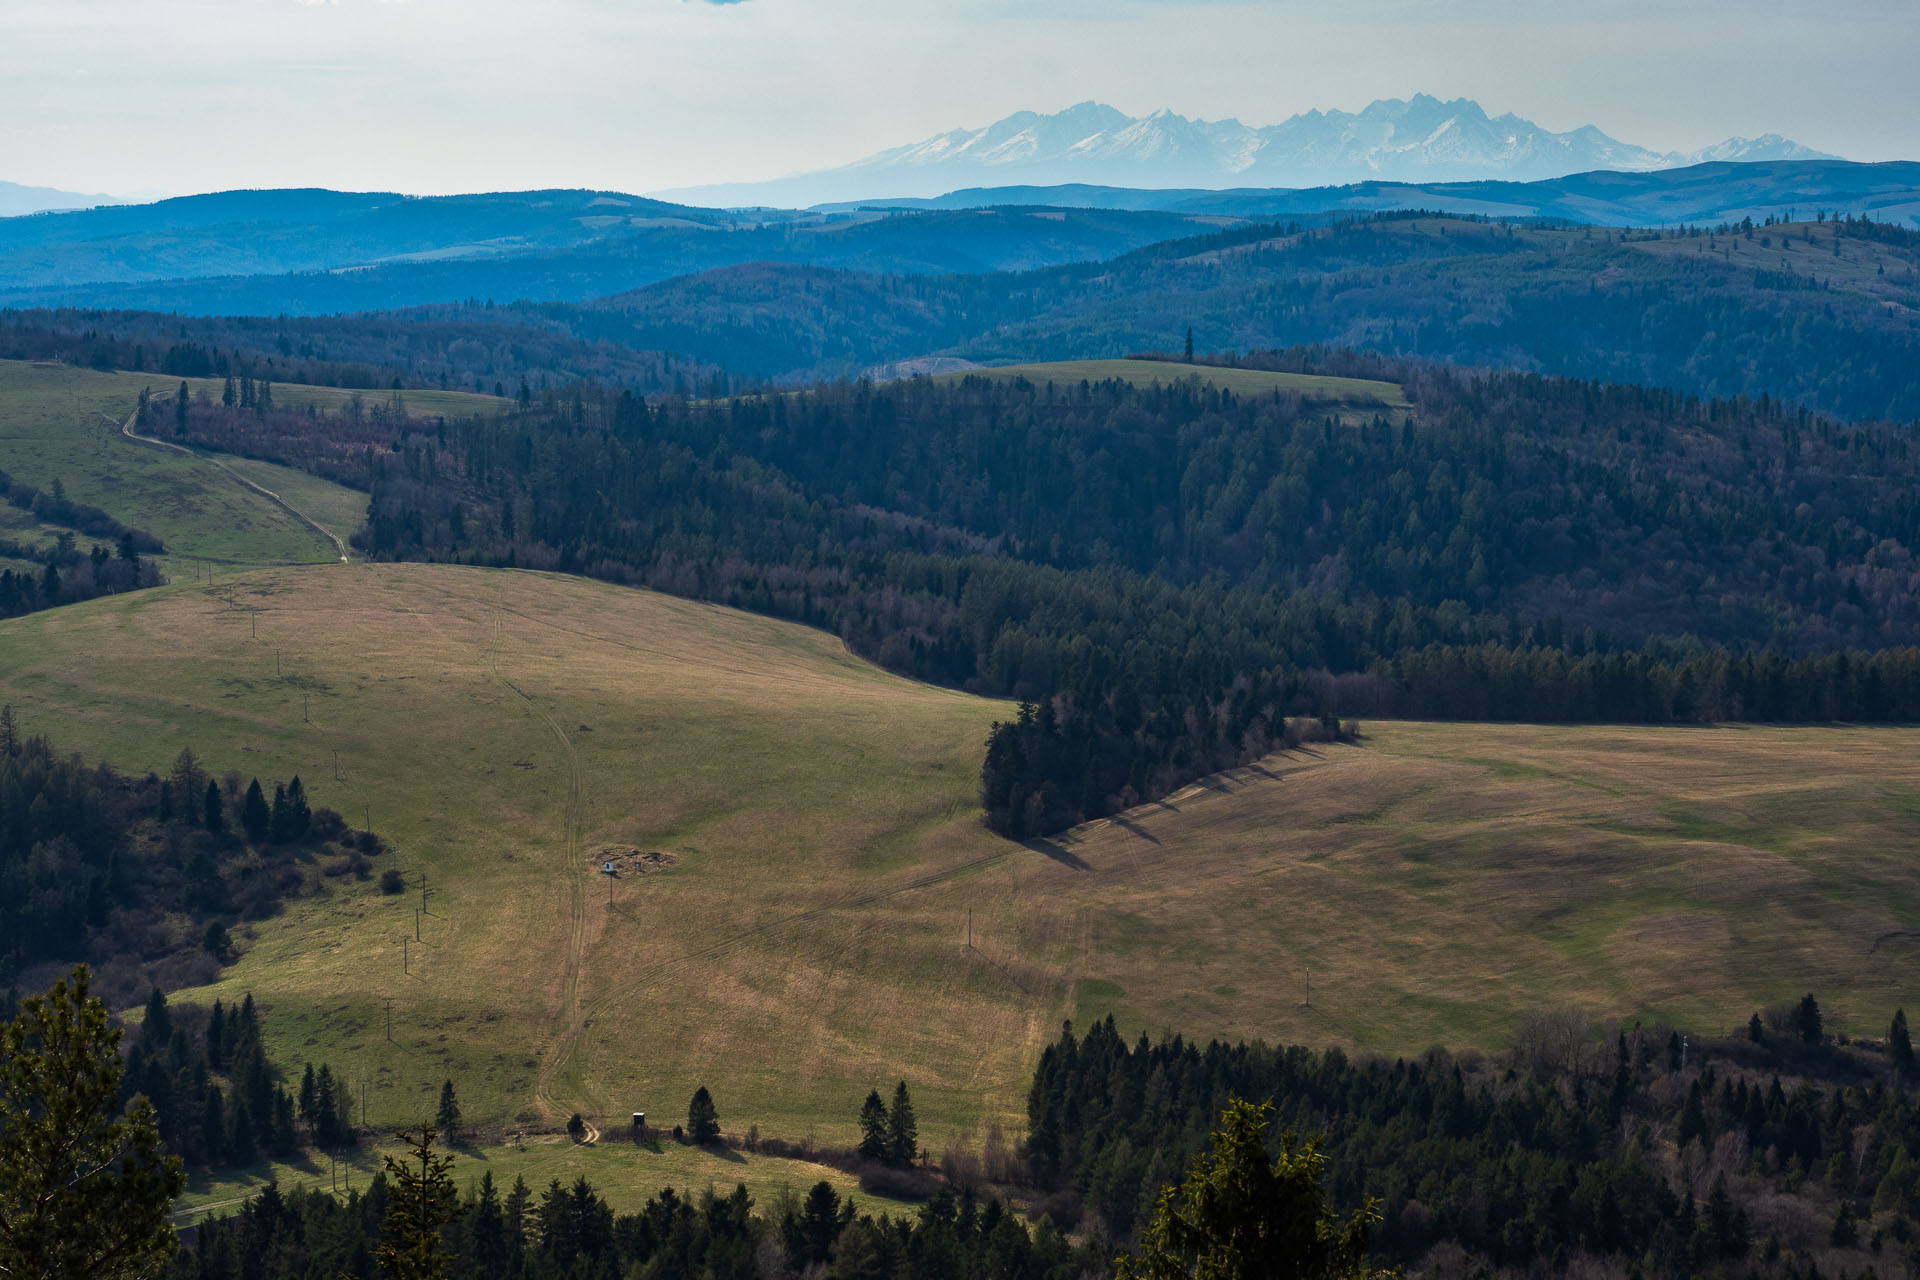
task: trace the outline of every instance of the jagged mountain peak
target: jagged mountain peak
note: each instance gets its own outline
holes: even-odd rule
[[[1732,139],[1692,153],[1663,153],[1617,140],[1591,124],[1556,133],[1509,111],[1494,118],[1469,97],[1444,98],[1422,91],[1405,98],[1377,99],[1356,112],[1313,109],[1265,127],[1188,117],[1165,107],[1137,117],[1091,99],[1052,113],[1021,110],[982,127],[957,129],[884,151],[841,168],[764,183],[661,193],[670,197],[738,204],[809,204],[852,199],[935,195],[968,187],[1076,184],[1141,188],[1310,187],[1373,180],[1423,182],[1489,179],[1542,180],[1597,169],[1645,171],[1716,160],[1834,159],[1775,134]]]

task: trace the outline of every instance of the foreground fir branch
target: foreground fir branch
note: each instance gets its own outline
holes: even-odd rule
[[[26,998],[18,1016],[0,1031],[0,1276],[12,1280],[113,1280],[159,1275],[177,1246],[167,1211],[186,1183],[178,1157],[162,1155],[154,1113],[145,1098],[136,1098],[122,1113],[118,1094],[122,1072],[118,1029],[109,1027],[105,1005],[89,995],[90,970],[83,964],[44,995]]]
[[[1283,1138],[1279,1159],[1269,1161],[1265,1139],[1272,1104],[1255,1105],[1238,1098],[1231,1101],[1213,1138],[1213,1151],[1198,1155],[1182,1185],[1164,1189],[1137,1254],[1117,1259],[1117,1280],[1358,1280],[1376,1273],[1367,1268],[1369,1226],[1380,1217],[1375,1200],[1343,1221],[1332,1210],[1320,1175],[1325,1160],[1314,1141],[1298,1147],[1291,1132]]]

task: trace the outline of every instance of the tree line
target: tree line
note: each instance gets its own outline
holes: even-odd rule
[[[1730,1035],[1685,1034],[1669,1025],[1595,1028],[1576,1010],[1533,1010],[1522,1018],[1512,1049],[1496,1056],[1433,1049],[1415,1059],[1350,1058],[1340,1051],[1121,1036],[1111,1017],[1078,1035],[1070,1023],[1043,1053],[1033,1076],[1020,1175],[1037,1201],[1024,1217],[965,1185],[935,1192],[916,1212],[872,1216],[825,1181],[757,1206],[744,1187],[690,1196],[666,1189],[623,1215],[583,1177],[536,1193],[522,1178],[503,1190],[489,1174],[460,1194],[433,1125],[422,1125],[365,1189],[343,1197],[268,1187],[238,1212],[201,1224],[189,1250],[175,1252],[165,1213],[182,1180],[158,1099],[174,1059],[196,1059],[199,1074],[226,1073],[230,1108],[202,1106],[184,1132],[244,1150],[255,1102],[264,1110],[266,1142],[318,1141],[349,1104],[310,1066],[297,1095],[272,1083],[258,1052],[260,1020],[249,1000],[190,1031],[156,992],[124,1069],[118,1039],[81,968],[0,1024],[0,1176],[22,1194],[0,1199],[0,1264],[43,1276],[153,1274],[156,1262],[181,1279],[470,1275],[501,1280],[594,1277],[1072,1278],[1219,1275],[1356,1277],[1403,1265],[1458,1274],[1739,1275],[1790,1280],[1903,1273],[1920,1264],[1920,1074],[1903,1011],[1872,1041],[1834,1035],[1812,994],[1761,1010]],[[35,1136],[56,1123],[82,1164],[38,1161]],[[103,1176],[77,1193],[67,1172],[93,1160]]]
[[[144,531],[125,526],[102,510],[67,498],[61,481],[56,477],[50,491],[39,490],[0,471],[0,497],[29,516],[33,526],[53,526],[51,542],[26,543],[14,538],[0,539],[0,558],[41,564],[40,571],[0,569],[0,618],[163,583],[157,564],[141,557],[165,551],[161,540]],[[85,552],[77,544],[82,534],[99,539]]]
[[[1242,1097],[1270,1105],[1274,1131],[1316,1136],[1325,1157],[1324,1183],[1335,1205],[1378,1203],[1382,1215],[1371,1236],[1375,1262],[1516,1274],[1544,1263],[1559,1275],[1578,1259],[1594,1274],[1684,1277],[1712,1273],[1797,1277],[1920,1266],[1920,1082],[1903,1011],[1896,1013],[1885,1039],[1848,1046],[1824,1029],[1812,995],[1765,1012],[1731,1035],[1705,1036],[1637,1025],[1602,1032],[1573,1011],[1536,1011],[1523,1019],[1514,1050],[1496,1059],[1435,1049],[1416,1059],[1350,1058],[1342,1051],[1141,1037],[1130,1046],[1108,1018],[1078,1036],[1070,1024],[1043,1054],[1029,1094],[1025,1157],[1037,1182],[1068,1212],[1080,1205],[1095,1231],[1124,1242],[1147,1225],[1166,1183],[1208,1146],[1210,1126],[1227,1098]]]
[[[25,733],[11,706],[0,707],[0,986],[10,986],[33,967],[85,959],[97,965],[102,989],[130,1004],[150,987],[176,988],[211,981],[236,956],[235,928],[275,913],[281,902],[331,878],[367,878],[385,843],[375,832],[351,832],[335,811],[311,808],[299,777],[265,787],[232,771],[216,777],[188,747],[181,750],[165,775],[126,776],[108,762],[89,763],[76,754],[61,754],[47,737]]]
[[[146,1002],[137,1038],[127,1050],[119,1091],[124,1100],[142,1096],[151,1105],[163,1149],[191,1168],[243,1167],[267,1158],[288,1161],[308,1149],[336,1151],[357,1145],[358,1126],[348,1085],[326,1065],[306,1064],[298,1087],[290,1089],[265,1055],[263,1022],[250,993],[232,1010],[216,1000],[210,1012],[195,1006],[172,1006],[157,987]]]

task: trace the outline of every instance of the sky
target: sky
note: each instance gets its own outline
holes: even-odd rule
[[[1166,107],[1188,116],[1269,125],[1308,108],[1357,110],[1380,97],[1464,96],[1559,131],[1592,123],[1618,139],[1661,150],[1690,150],[1731,136],[1776,132],[1855,160],[1920,159],[1920,24],[1912,0],[1318,0],[733,0],[0,0],[0,180],[117,196],[289,185],[432,193],[558,186],[647,191],[712,182],[757,180],[838,164],[956,127],[978,127],[1019,109],[1050,111],[1090,98],[1138,115]]]

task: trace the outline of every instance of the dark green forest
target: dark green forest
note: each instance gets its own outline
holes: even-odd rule
[[[1037,1184],[1058,1189],[1055,1205],[1082,1206],[1096,1232],[1124,1241],[1145,1221],[1160,1191],[1201,1150],[1229,1097],[1273,1103],[1273,1130],[1318,1138],[1327,1157],[1323,1178],[1336,1205],[1378,1200],[1383,1215],[1371,1239],[1380,1260],[1462,1275],[1484,1266],[1519,1275],[1543,1264],[1562,1275],[1576,1258],[1600,1264],[1594,1274],[1657,1277],[1899,1274],[1920,1264],[1920,1119],[1914,1061],[1903,1012],[1884,1039],[1847,1047],[1823,1028],[1817,1001],[1810,995],[1721,1038],[1639,1025],[1602,1031],[1570,1011],[1537,1011],[1525,1018],[1514,1050],[1493,1060],[1435,1049],[1415,1060],[1351,1059],[1339,1050],[1122,1038],[1109,1020],[1076,1037],[1071,1026],[1043,1054],[1029,1096],[1026,1156]]]
[[[350,831],[336,812],[310,809],[299,777],[262,784],[232,771],[216,776],[189,748],[180,751],[167,775],[126,775],[110,764],[61,753],[45,736],[28,734],[9,705],[0,709],[0,989],[85,959],[98,970],[98,987],[120,1008],[139,1002],[152,988],[173,989],[209,982],[239,955],[247,928],[277,913],[283,901],[327,883],[365,883],[386,843],[375,833]]]
[[[125,1052],[125,1070],[120,1087],[122,1098],[145,1097],[153,1106],[164,1151],[179,1157],[188,1168],[245,1167],[266,1158],[290,1159],[307,1150],[340,1151],[357,1145],[359,1125],[348,1084],[326,1064],[306,1064],[298,1088],[291,1088],[264,1053],[262,1016],[250,994],[230,1010],[217,1000],[210,1011],[194,1005],[171,1006],[157,987],[147,999],[138,1037]]]
[[[1770,399],[1703,400],[1671,391],[1514,374],[1467,375],[1421,362],[1301,351],[1247,357],[1248,362],[1398,378],[1415,409],[1367,416],[1285,394],[1240,398],[1187,379],[1146,387],[923,379],[705,402],[659,401],[582,387],[533,397],[501,419],[408,424],[395,415],[329,419],[193,405],[186,438],[303,467],[372,490],[371,521],[357,543],[372,555],[573,571],[826,626],[890,670],[1034,704],[994,736],[983,780],[989,822],[1009,835],[1028,837],[1118,809],[1307,734],[1341,733],[1351,718],[1399,715],[1563,721],[1920,719],[1920,492],[1909,432],[1883,423],[1846,424]]]

